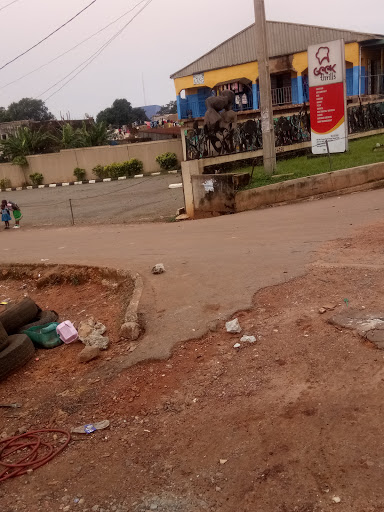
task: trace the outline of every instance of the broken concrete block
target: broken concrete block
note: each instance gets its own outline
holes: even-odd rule
[[[133,341],[137,340],[140,337],[141,331],[139,324],[136,322],[127,322],[122,325],[120,333],[123,338]]]
[[[79,361],[79,362],[84,363],[88,362],[100,356],[100,349],[96,347],[90,346],[86,346],[80,353],[78,357]]]
[[[101,350],[106,350],[109,346],[110,342],[108,337],[104,337],[99,333],[95,331],[82,342],[87,346],[96,347]]]
[[[349,329],[354,330],[362,337],[376,344],[379,349],[384,349],[384,313],[367,313],[363,311],[352,310],[348,310],[348,312],[344,312],[337,315],[328,320],[329,323],[336,326]]]
[[[253,336],[244,335],[240,340],[240,342],[256,343],[254,342],[256,342],[256,338],[257,337]]]
[[[160,264],[156,264],[152,269],[152,273],[155,274],[161,274],[165,272],[165,268],[163,264],[161,262]]]
[[[226,323],[226,328],[227,332],[232,333],[239,333],[241,332],[241,328],[238,320],[237,318],[231,321],[227,322]]]

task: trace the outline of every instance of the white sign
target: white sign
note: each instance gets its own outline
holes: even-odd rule
[[[204,73],[201,73],[193,75],[193,84],[196,85],[203,85],[205,81],[204,77]]]
[[[345,152],[348,148],[348,130],[346,100],[346,83],[345,46],[343,40],[337,40],[308,47],[308,70],[309,80],[312,150],[314,154],[326,154],[328,150],[332,153]]]

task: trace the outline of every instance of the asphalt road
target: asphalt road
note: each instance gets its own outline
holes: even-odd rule
[[[223,320],[238,310],[250,307],[253,295],[261,288],[280,283],[304,273],[307,265],[316,259],[316,252],[325,241],[348,237],[356,229],[383,220],[384,189],[313,201],[203,220],[178,223],[156,223],[102,226],[82,226],[69,228],[13,230],[1,232],[1,253],[3,262],[40,263],[42,259],[50,262],[106,266],[135,270],[142,274],[145,286],[140,309],[146,320],[146,333],[138,348],[120,363],[125,366],[145,359],[167,357],[177,342],[200,337],[206,332],[208,322],[217,319]],[[151,269],[157,262],[165,264],[166,274],[152,276]],[[89,192],[101,189],[87,185]]]
[[[175,215],[177,209],[184,206],[183,189],[168,189],[169,184],[182,182],[180,175],[167,175],[165,176],[149,177],[119,181],[62,187],[27,190],[3,193],[4,198],[16,202],[21,208],[23,214],[22,227],[54,226],[66,226],[71,225],[71,214],[68,199],[72,200],[73,211],[76,225],[142,222],[165,220]]]

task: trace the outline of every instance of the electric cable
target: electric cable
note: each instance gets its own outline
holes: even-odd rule
[[[77,73],[68,80],[58,89],[48,96],[44,101],[48,101],[52,97],[60,91],[90,65],[111,43],[131,24],[134,20],[153,0],[148,0],[146,4],[132,17],[130,21],[126,23],[123,27],[92,55],[68,74],[45,91],[38,96],[37,95],[37,99],[41,97],[65,80],[71,75],[78,69],[83,66]]]
[[[136,4],[136,5],[108,24],[99,30],[66,51],[62,53],[46,63],[16,79],[2,86],[0,86],[0,90],[12,85],[25,78],[44,68],[54,62],[58,60],[72,51],[76,49],[91,39],[104,31],[108,28],[116,23],[126,16],[134,10],[140,5],[147,0],[142,0]]]
[[[0,71],[6,67],[20,58],[25,55],[38,46],[44,42],[71,22],[75,19],[81,14],[94,4],[97,0],[91,0],[93,1],[67,21],[44,38],[34,45],[0,67]]]
[[[13,1],[4,6],[0,8],[0,12],[1,11],[14,4],[18,2],[20,0],[13,0]]]

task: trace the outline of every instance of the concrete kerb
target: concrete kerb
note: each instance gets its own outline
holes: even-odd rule
[[[291,203],[306,200],[334,195],[340,195],[375,188],[382,188],[384,180],[384,162],[382,162],[353,168],[330,172],[282,182],[266,186],[237,192],[235,202],[235,211],[238,212],[260,208],[275,205]]]
[[[129,304],[126,310],[124,319],[124,323],[121,327],[121,331],[120,332],[122,337],[129,339],[133,341],[138,339],[141,333],[141,329],[139,320],[138,315],[138,310],[144,286],[142,278],[138,273],[133,272],[129,271],[128,273],[134,284],[134,290]]]
[[[10,188],[0,189],[0,192],[10,192],[26,190],[30,190],[48,188],[52,188],[70,186],[77,185],[92,184],[108,182],[115,181],[120,181],[130,179],[125,176],[123,177],[114,178],[96,179],[79,181],[67,182],[54,183],[39,185],[26,185],[22,187],[14,187]],[[180,170],[168,171],[164,173],[142,174],[136,175],[132,178],[139,178],[155,176],[173,174],[177,174],[181,173],[181,168]]]

